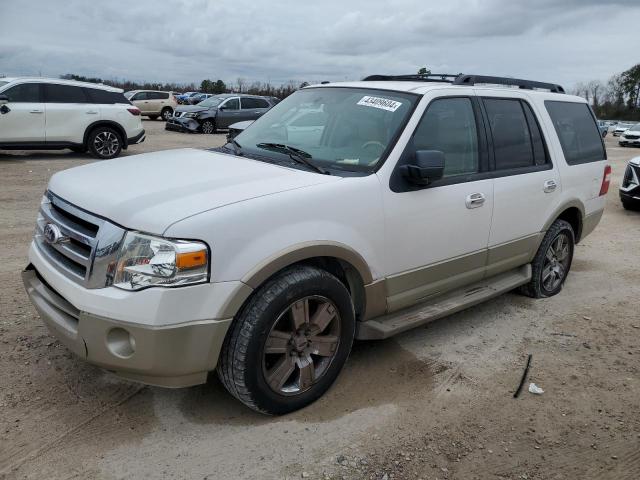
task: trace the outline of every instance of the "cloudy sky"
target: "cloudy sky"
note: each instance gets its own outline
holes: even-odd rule
[[[65,73],[143,81],[198,82],[206,77],[233,82],[238,78],[279,83],[289,81],[354,80],[373,73],[413,73],[423,65],[435,72],[493,74],[556,82],[569,87],[579,81],[608,78],[640,61],[635,44],[640,20],[640,0],[326,0],[311,2],[296,0],[128,0],[0,0],[1,33],[0,40],[0,74],[58,76]]]

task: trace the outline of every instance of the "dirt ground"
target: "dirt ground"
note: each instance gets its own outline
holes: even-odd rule
[[[213,375],[207,385],[174,391],[127,383],[75,358],[48,333],[24,293],[20,278],[42,193],[52,173],[91,161],[87,156],[66,152],[0,152],[0,285],[0,479],[131,479],[323,478],[430,479],[640,479],[640,212],[623,211],[616,192],[627,160],[640,151],[622,148],[609,136],[607,146],[614,173],[605,216],[596,231],[577,247],[571,274],[560,296],[536,301],[512,293],[387,341],[358,343],[337,383],[320,401],[297,413],[277,418],[258,415],[231,398]],[[204,147],[222,144],[223,135],[206,136],[164,132],[161,122],[144,121],[149,136],[144,144],[132,147],[118,161],[127,162],[127,155],[186,146]],[[529,353],[534,355],[529,379],[545,389],[542,396],[524,391],[518,400],[512,397]]]

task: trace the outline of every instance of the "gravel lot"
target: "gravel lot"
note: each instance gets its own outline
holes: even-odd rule
[[[24,293],[19,274],[24,265],[40,198],[52,173],[91,161],[88,156],[63,152],[1,152],[0,209],[0,402],[0,478],[58,479],[183,478],[270,478],[577,479],[638,479],[640,470],[640,252],[640,212],[623,211],[616,192],[627,160],[640,151],[617,147],[617,139],[606,138],[614,174],[605,215],[597,230],[577,247],[571,274],[561,295],[540,301],[510,294],[386,341],[358,343],[340,379],[324,398],[304,410],[278,419],[260,416],[229,397],[213,375],[208,385],[179,390],[146,387],[120,380],[75,358],[48,333]],[[224,135],[195,135],[165,132],[161,122],[145,121],[148,137],[144,144],[131,147],[118,161],[127,162],[127,155],[172,148],[217,146],[224,142]],[[512,395],[520,378],[528,353],[534,354],[530,378],[546,391],[541,396],[524,393],[516,400]]]

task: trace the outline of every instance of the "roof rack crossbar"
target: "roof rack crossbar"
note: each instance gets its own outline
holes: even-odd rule
[[[452,83],[460,74],[407,74],[405,75],[371,75],[364,78],[363,81],[416,81],[439,82],[443,82]]]
[[[548,90],[553,93],[565,93],[564,89],[561,85],[535,81],[504,77],[476,75],[462,74],[410,74],[406,75],[371,75],[364,78],[363,81],[413,81],[436,82],[443,82],[450,83],[454,85],[461,85],[472,86],[478,84],[489,84],[511,86],[516,86],[522,89],[541,89]]]
[[[566,93],[563,87],[557,84],[547,83],[535,81],[512,78],[492,76],[472,75],[459,75],[453,82],[454,85],[496,84],[499,85],[516,86],[522,89],[543,89],[548,90],[553,93]]]

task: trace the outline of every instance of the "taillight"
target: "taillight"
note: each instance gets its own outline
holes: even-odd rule
[[[601,196],[606,195],[609,189],[611,177],[612,170],[610,165],[606,165],[604,171],[604,173],[600,191],[599,195]]]
[[[132,108],[127,108],[127,109],[131,114],[135,116],[139,116],[141,115],[141,111],[138,108],[134,107]]]

